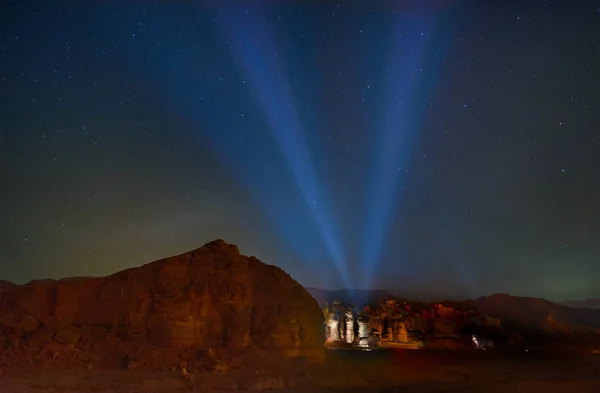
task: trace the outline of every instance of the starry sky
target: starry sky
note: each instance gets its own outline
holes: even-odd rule
[[[0,17],[0,278],[20,283],[34,279],[103,275],[193,249],[217,237],[238,245],[242,252],[283,268],[304,285],[326,288],[378,288],[464,298],[500,292],[559,300],[600,296],[600,29],[600,3],[591,1],[277,1],[118,1],[23,1],[3,2]]]

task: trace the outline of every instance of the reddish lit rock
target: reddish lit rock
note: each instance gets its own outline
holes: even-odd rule
[[[128,355],[126,367],[139,367],[142,363],[155,364],[160,356],[163,362],[170,352],[179,353],[190,348],[200,352],[221,347],[233,349],[254,346],[286,356],[322,355],[324,341],[322,313],[317,303],[303,287],[279,268],[240,254],[238,248],[221,240],[216,240],[190,252],[119,272],[107,277],[36,281],[22,286],[5,286],[0,293],[0,334],[11,348],[24,342],[42,347],[47,346],[49,337],[56,343],[67,347],[84,349],[100,361],[106,361],[109,355],[122,362],[126,354],[135,352],[135,356]],[[162,352],[150,348],[165,348]]]

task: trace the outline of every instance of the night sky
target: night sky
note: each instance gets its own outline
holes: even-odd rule
[[[21,283],[34,279],[102,275],[194,249],[217,237],[238,245],[242,252],[283,268],[304,285],[326,288],[378,288],[461,297],[502,292],[560,300],[600,296],[600,2],[586,1],[413,1],[262,1],[239,2],[13,1],[0,5],[0,278]]]

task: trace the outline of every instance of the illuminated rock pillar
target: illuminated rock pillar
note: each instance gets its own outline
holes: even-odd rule
[[[339,340],[340,339],[339,334],[339,321],[337,320],[336,319],[334,315],[330,315],[327,323],[328,329],[328,334],[327,341],[330,342],[334,342]]]
[[[353,343],[354,339],[354,321],[353,314],[351,309],[350,309],[346,311],[345,318],[345,339],[346,343],[351,344]]]
[[[368,323],[363,322],[359,318],[358,323],[358,333],[359,339],[358,346],[364,348],[369,347],[370,328],[369,327]]]
[[[398,323],[396,335],[396,340],[400,342],[404,343],[408,342],[408,333],[405,327],[404,322],[399,321]]]

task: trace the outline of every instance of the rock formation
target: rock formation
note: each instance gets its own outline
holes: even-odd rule
[[[241,350],[250,347],[285,356],[321,356],[324,341],[323,316],[318,304],[304,288],[279,268],[240,254],[236,246],[217,240],[190,252],[119,272],[107,277],[55,281],[47,280],[34,282],[21,286],[5,285],[0,293],[0,353],[16,353],[20,350],[27,350],[40,358],[55,356],[55,348],[69,348],[80,357],[85,353],[91,363],[110,363],[110,359],[138,365],[180,361],[184,353],[190,359],[223,349]],[[166,359],[167,354],[173,354],[172,359]]]
[[[461,349],[506,348],[525,349],[531,346],[559,349],[585,349],[600,342],[599,315],[596,310],[578,310],[556,305],[541,299],[512,297],[507,295],[495,295],[473,301],[426,304],[402,304],[394,300],[381,301],[378,307],[366,306],[364,310],[357,315],[359,323],[354,330],[359,340],[354,346],[413,348],[427,347],[432,348]],[[329,321],[340,321],[339,325],[330,324],[327,334],[327,347],[336,347],[340,344],[342,333],[340,311],[349,308],[336,301],[335,308],[325,311]]]
[[[473,337],[478,337],[480,342],[493,342],[496,348],[506,347],[567,348],[575,349],[593,346],[600,342],[600,310],[589,308],[574,308],[561,305],[537,298],[512,296],[507,294],[496,294],[472,300],[458,301],[446,300],[440,303],[406,302],[409,300],[385,296],[386,291],[360,291],[362,297],[353,298],[346,296],[343,301],[337,301],[339,307],[365,307],[367,318],[358,321],[364,325],[361,337],[370,332],[376,332],[377,340],[371,344],[382,345],[395,344],[401,345],[404,339],[404,333],[398,330],[399,324],[391,323],[393,341],[389,341],[390,320],[398,319],[397,310],[390,314],[394,304],[407,312],[401,318],[407,333],[409,342],[417,342],[421,340],[424,346],[451,348],[473,348]],[[350,290],[330,291],[307,288],[318,299],[331,299],[339,294],[344,295],[355,292]]]

